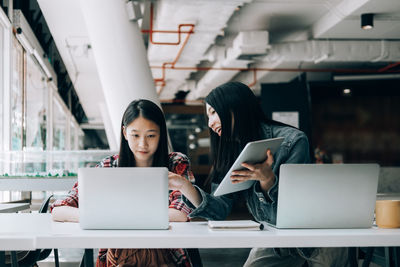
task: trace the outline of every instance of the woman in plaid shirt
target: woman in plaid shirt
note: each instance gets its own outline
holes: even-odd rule
[[[119,155],[114,155],[106,158],[95,167],[166,167],[170,170],[169,175],[171,177],[181,176],[193,183],[194,179],[188,158],[183,154],[178,152],[168,153],[168,145],[166,124],[164,116],[160,108],[155,104],[148,100],[135,100],[129,104],[123,116],[121,126],[121,141]],[[122,265],[141,266],[190,266],[192,265],[185,249],[100,249],[97,261],[96,266],[101,267]],[[78,192],[78,184],[76,183],[65,199],[57,200],[51,207],[52,216],[54,221],[64,221],[79,222],[78,209],[79,205]],[[169,221],[188,221],[188,215],[192,210],[183,202],[180,190],[170,191],[169,198]]]

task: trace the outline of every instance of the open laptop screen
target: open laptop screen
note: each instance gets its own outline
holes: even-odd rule
[[[163,167],[150,167],[146,168],[138,167],[121,167],[119,168],[82,168],[78,169],[79,201],[79,207],[80,225],[82,229],[168,229],[169,224],[168,217],[168,169]]]
[[[280,168],[276,227],[281,228],[367,228],[372,226],[379,174],[379,165],[375,164],[283,164]]]

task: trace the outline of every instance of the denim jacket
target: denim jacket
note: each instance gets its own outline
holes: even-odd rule
[[[286,163],[310,163],[309,145],[307,137],[302,131],[291,127],[263,124],[263,138],[268,138],[285,137],[280,147],[274,155],[274,161],[272,168],[275,175],[275,183],[269,190],[266,195],[262,192],[258,180],[250,189],[216,197],[207,193],[198,187],[196,187],[202,197],[202,202],[196,209],[185,197],[184,200],[190,207],[191,204],[194,210],[188,217],[199,217],[211,220],[223,220],[229,215],[232,209],[234,201],[238,198],[240,194],[244,194],[247,206],[250,212],[256,220],[276,224],[276,218],[278,190],[279,173],[280,165]],[[303,249],[299,252],[305,257],[309,257],[313,249]],[[216,190],[218,184],[212,183],[211,188],[212,193]]]

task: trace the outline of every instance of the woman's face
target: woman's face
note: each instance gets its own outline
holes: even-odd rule
[[[206,105],[206,110],[208,118],[208,127],[212,129],[218,136],[221,136],[222,131],[222,127],[220,119],[217,113],[214,109],[215,108],[211,107],[207,102]]]
[[[127,127],[123,127],[123,131],[125,139],[126,139],[131,150],[134,155],[137,167],[147,167],[152,166],[153,157],[158,147],[159,142],[160,138],[160,129],[158,125],[152,121],[139,116],[138,118],[131,122]]]

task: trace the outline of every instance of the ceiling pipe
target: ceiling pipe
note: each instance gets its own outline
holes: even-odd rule
[[[323,73],[346,74],[356,73],[361,74],[372,74],[395,73],[400,73],[400,70],[392,70],[388,69],[383,72],[378,69],[360,69],[338,68],[311,69],[309,68],[246,68],[224,67],[186,67],[182,66],[171,68],[167,66],[163,68],[168,69],[178,70],[189,71],[228,71],[248,72],[253,71],[253,81],[247,86],[252,87],[257,84],[257,72],[282,72],[301,73],[305,72],[316,73]],[[163,67],[157,66],[151,66],[151,68],[161,68]],[[194,100],[200,96],[192,96],[191,98],[195,97]]]
[[[153,15],[154,10],[153,3],[151,3],[150,6],[150,30],[143,30],[140,32],[145,33],[149,33],[150,37],[149,36],[150,42],[151,44],[158,45],[179,45],[181,42],[181,34],[187,34],[189,35],[194,33],[194,24],[179,24],[178,27],[178,31],[164,30],[154,30],[153,27],[153,19],[154,13]],[[163,33],[170,34],[174,33],[178,34],[178,41],[176,42],[157,42],[153,41],[153,33]],[[184,27],[191,27],[189,31],[184,31],[180,30]]]
[[[257,81],[257,69],[254,68],[250,70],[254,71],[253,72],[253,82],[252,82],[249,84],[248,85],[249,88],[254,87],[252,86],[256,85]]]
[[[396,67],[396,66],[400,65],[400,62],[395,62],[397,63],[390,64],[378,70],[378,72],[385,72],[392,68]]]
[[[175,58],[172,62],[164,62],[162,65],[162,74],[161,78],[154,78],[154,82],[156,86],[158,85],[161,87],[156,91],[159,97],[161,93],[166,84],[165,77],[166,76],[165,71],[166,67],[169,66],[173,69],[176,63],[179,59],[182,53],[182,52],[188,41],[190,36],[194,33],[194,29],[195,25],[193,24],[178,24],[178,31],[164,30],[153,30],[154,8],[153,3],[150,3],[150,30],[142,30],[141,33],[149,33],[150,35],[149,39],[151,44],[158,45],[173,45],[178,46],[181,42],[181,34],[187,34],[186,37]],[[178,33],[178,42],[157,42],[153,41],[153,33],[167,33],[165,34]],[[190,27],[189,31],[184,31],[180,30],[184,27]]]
[[[378,61],[384,63],[383,67],[389,63],[398,62],[400,58],[398,47],[400,42],[391,40],[380,41],[372,40],[353,40],[349,41],[339,40],[313,40],[311,41],[305,41],[274,44],[264,58],[249,67],[260,68],[268,68],[268,71],[258,71],[257,75],[258,81],[262,81],[266,83],[287,82],[291,80],[298,74],[304,71],[326,73],[333,72],[356,73],[381,73],[384,71],[388,72],[399,68],[394,68],[382,69],[381,72],[377,71],[383,66],[371,66],[367,69],[360,70],[353,67],[346,68],[345,66],[335,66],[339,64],[354,62],[369,62],[374,63]],[[249,84],[253,79],[252,74],[248,72],[243,72],[234,78]],[[321,70],[303,70],[306,68],[312,69],[317,68],[330,68]],[[326,64],[333,64],[331,66]]]
[[[166,84],[165,79],[165,69],[166,69],[168,65],[172,69],[176,68],[175,67],[176,62],[178,61],[183,51],[183,50],[187,43],[191,35],[189,34],[187,34],[187,35],[175,58],[172,62],[167,62],[163,63],[162,68],[162,76],[163,77],[154,79],[154,80],[156,84],[160,84],[161,86],[159,90],[157,90],[157,94],[159,95],[163,92],[162,91]],[[194,28],[194,25],[192,25],[190,29],[191,32]]]
[[[151,66],[150,68],[160,69],[161,68],[177,70],[205,71],[215,70],[232,71],[263,71],[286,72],[331,72],[354,73],[383,73],[378,69],[357,69],[335,68],[314,69],[306,68],[304,69],[300,68],[245,68],[223,67],[185,67],[183,66],[179,67],[155,66]],[[400,70],[391,70],[389,69],[384,71],[386,73],[400,73]]]
[[[254,87],[257,82],[256,80],[258,75],[257,70],[250,69],[248,65],[258,62],[256,58],[264,57],[268,52],[271,47],[269,44],[269,35],[267,31],[240,31],[234,38],[230,47],[226,49],[224,56],[217,59],[212,67],[217,68],[233,68],[229,71],[225,71],[217,72],[219,71],[207,72],[197,83],[195,92],[189,93],[187,98],[197,98],[201,95],[206,95],[210,89],[218,86],[233,79],[237,76],[241,69],[233,69],[236,68],[245,68],[249,70],[247,74],[251,78],[244,83],[249,83],[250,87]]]

